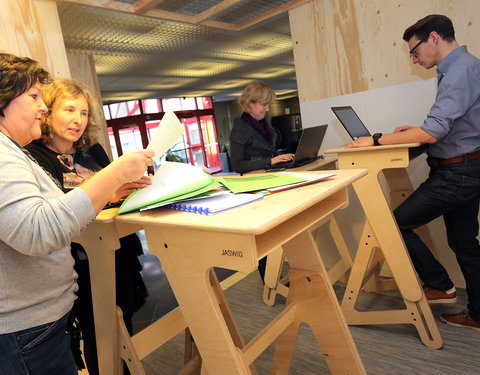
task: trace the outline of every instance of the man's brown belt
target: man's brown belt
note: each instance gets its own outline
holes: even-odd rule
[[[458,163],[475,160],[480,158],[480,150],[461,156],[446,159],[429,157],[427,158],[427,162],[430,167],[436,167],[441,166]]]

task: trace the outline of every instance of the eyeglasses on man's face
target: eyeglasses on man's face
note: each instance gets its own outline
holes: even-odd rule
[[[419,41],[409,52],[410,57],[414,57],[416,58],[418,57],[418,53],[417,50],[421,44],[426,42],[429,38],[429,36],[427,36]]]

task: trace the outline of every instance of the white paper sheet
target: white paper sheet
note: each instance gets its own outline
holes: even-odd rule
[[[150,142],[147,147],[147,149],[153,150],[155,154],[152,159],[155,161],[171,148],[184,132],[184,128],[183,126],[173,111],[167,111],[162,119],[160,124],[155,131]]]

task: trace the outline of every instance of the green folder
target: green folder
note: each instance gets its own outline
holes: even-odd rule
[[[292,184],[300,182],[307,181],[307,179],[297,177],[278,174],[260,174],[262,175],[234,177],[216,177],[216,180],[233,192],[238,193],[256,191]]]

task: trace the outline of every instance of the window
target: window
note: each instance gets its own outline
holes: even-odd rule
[[[179,111],[183,108],[181,108],[180,98],[173,98],[169,99],[163,99],[162,101],[162,105],[165,112],[170,111]]]
[[[213,115],[200,116],[200,123],[202,131],[203,145],[205,149],[205,153],[207,161],[206,165],[212,170],[220,170],[221,168],[219,156],[219,152],[216,132],[214,119]]]
[[[114,135],[112,127],[108,127],[107,130],[109,138],[109,141],[112,153],[113,159],[115,159],[119,157],[118,152],[116,144],[116,140]]]
[[[106,120],[110,120],[111,119],[109,107],[108,105],[103,105],[103,108],[104,116]]]
[[[181,98],[180,101],[182,110],[193,110],[197,109],[196,104],[195,98]]]
[[[200,109],[209,109],[213,108],[211,97],[198,97],[196,98],[197,104],[197,108]]]
[[[162,112],[161,100],[159,99],[146,99],[141,101],[142,103],[143,113],[148,114],[157,113]]]
[[[158,168],[164,160],[169,160],[207,167],[213,172],[221,171],[213,106],[211,97],[199,97],[195,98],[180,98],[146,99],[139,101],[131,101],[111,104],[104,107],[104,112],[108,112],[110,118],[107,120],[109,137],[114,159],[126,152],[146,147],[154,132],[160,124],[164,113],[170,110],[174,111],[184,127],[184,134],[161,159],[155,162],[154,171]]]
[[[133,100],[135,101],[130,101],[118,103],[110,104],[109,106],[111,119],[121,118],[124,117],[136,115],[140,114],[140,106],[138,100]]]
[[[132,125],[119,131],[120,140],[123,153],[124,153],[144,148],[143,147],[139,127]]]

